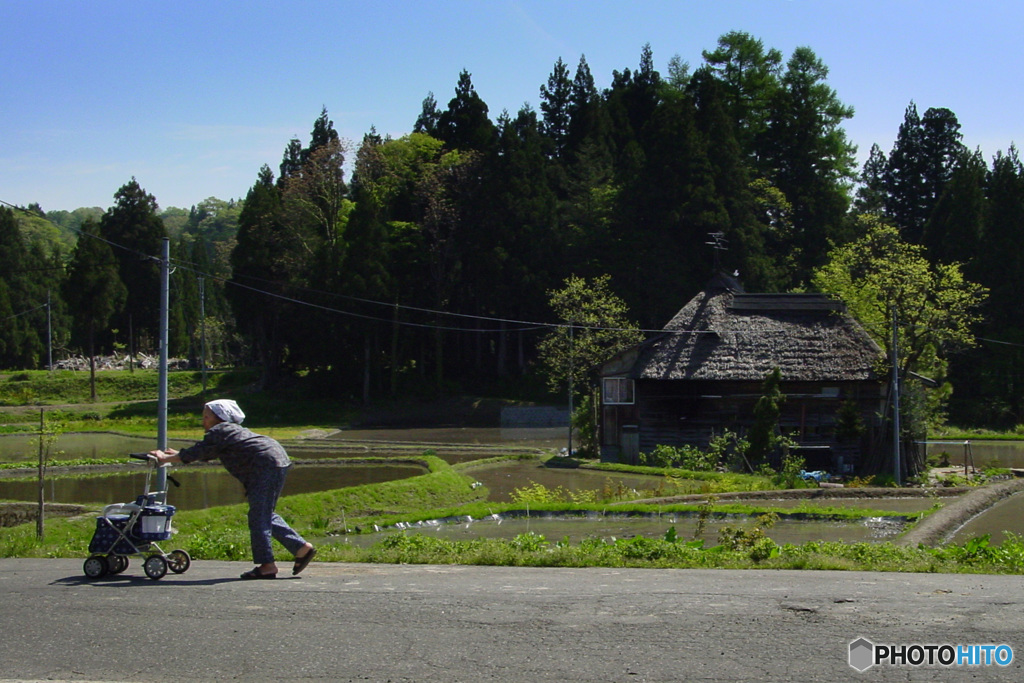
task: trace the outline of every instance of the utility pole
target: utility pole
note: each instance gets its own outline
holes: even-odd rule
[[[900,395],[898,353],[898,339],[896,306],[894,304],[891,309],[892,329],[892,381],[893,403],[893,438],[894,476],[897,487],[902,485],[901,472],[900,433],[901,429],[900,420]]]
[[[205,281],[203,276],[198,276],[200,299],[201,346],[201,355],[200,362],[201,366],[202,388],[202,396],[205,402],[207,386],[206,364],[205,360],[206,350],[205,323],[205,291],[204,287]]]
[[[52,348],[52,325],[51,302],[51,292],[48,288],[47,297],[47,328],[48,350],[48,370],[52,373],[53,369]]]
[[[169,289],[170,255],[169,238],[164,236],[160,264],[161,277],[160,286],[159,356],[159,373],[158,420],[157,449],[163,451],[167,449],[167,416],[168,400],[167,387],[169,324]],[[156,490],[164,492],[161,504],[166,502],[167,478],[166,467],[157,467]]]
[[[569,329],[569,362],[568,385],[568,402],[569,416],[567,457],[572,457],[572,448],[573,444],[572,433],[573,398],[574,382],[574,341],[573,324],[570,320]]]
[[[40,409],[39,443],[38,454],[38,474],[37,479],[38,489],[37,491],[38,495],[37,500],[38,504],[37,519],[37,538],[43,539],[44,533],[45,493],[45,450],[44,446],[45,432],[45,424],[44,409]]]
[[[704,243],[710,245],[713,251],[713,275],[717,275],[720,270],[721,265],[720,260],[720,252],[728,250],[728,243],[726,238],[724,232],[713,232],[708,234],[710,240]]]

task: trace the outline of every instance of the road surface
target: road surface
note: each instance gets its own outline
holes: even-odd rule
[[[240,581],[249,564],[195,560],[187,573],[150,581],[135,558],[125,574],[93,581],[84,578],[81,560],[0,558],[0,680],[169,681],[599,681],[1021,681],[1024,658],[1023,577],[815,571],[573,569],[313,563],[303,575],[266,581]],[[1008,666],[876,664],[861,673],[850,666],[850,644],[861,637],[876,645],[1008,645],[1016,656]]]

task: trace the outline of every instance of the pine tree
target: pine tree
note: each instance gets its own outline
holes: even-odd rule
[[[159,337],[160,279],[159,258],[162,251],[162,241],[166,234],[162,222],[157,214],[158,207],[155,198],[144,191],[133,177],[132,180],[120,188],[115,195],[116,204],[107,210],[100,221],[100,235],[115,247],[114,255],[119,264],[119,275],[128,292],[124,310],[115,314],[113,325],[125,333],[131,328],[135,338],[130,345],[135,350],[141,348],[134,341],[144,338],[153,349]]]
[[[927,197],[931,208],[935,206],[941,198],[965,150],[961,140],[960,125],[955,114],[947,108],[929,108],[921,118],[922,138],[922,149]]]
[[[618,232],[623,246],[614,257],[606,257],[605,262],[642,326],[657,328],[678,309],[678,301],[663,297],[651,297],[650,292],[698,291],[713,273],[711,260],[680,258],[679,254],[694,253],[701,249],[710,233],[726,231],[729,217],[715,190],[713,170],[702,138],[697,131],[695,106],[689,97],[670,100],[657,107],[644,129],[643,138],[657,142],[644,149],[642,166],[630,182],[623,182],[623,191],[619,199]]]
[[[35,259],[26,246],[14,211],[5,207],[0,207],[0,322],[0,368],[37,368],[46,350],[44,345],[46,318],[44,307],[46,302],[46,290],[39,291],[34,281],[46,266]]]
[[[715,191],[728,215],[728,221],[723,230],[728,249],[722,257],[721,267],[728,271],[737,270],[745,286],[752,291],[781,291],[787,284],[779,248],[786,239],[789,224],[783,225],[763,206],[762,198],[770,189],[778,192],[766,179],[752,180],[752,171],[734,134],[733,124],[725,109],[722,84],[707,67],[702,67],[688,80],[687,91],[697,107],[696,122],[705,142],[705,146],[714,176]]]
[[[569,133],[569,126],[571,118],[570,105],[572,90],[572,85],[566,65],[560,57],[556,62],[546,84],[541,86],[540,91],[541,102],[540,109],[543,114],[543,122],[541,129],[544,135],[551,141],[555,158],[561,158],[564,154]]]
[[[986,182],[986,211],[975,271],[977,280],[991,291],[985,310],[985,319],[978,336],[1005,343],[984,342],[978,349],[952,358],[951,373],[956,389],[951,404],[950,417],[962,423],[1008,428],[1024,423],[1024,327],[1020,315],[1020,280],[1024,271],[1024,169],[1015,146],[1004,152],[1000,151],[993,160]]]
[[[899,229],[904,239],[918,244],[922,243],[926,225],[951,176],[953,168],[963,149],[960,140],[959,125],[954,114],[947,109],[928,109],[923,118],[918,116],[916,105],[912,102],[908,107],[895,144],[889,158],[885,174],[886,202],[886,214]]]
[[[413,132],[417,133],[421,133],[433,136],[435,135],[440,116],[440,112],[433,92],[429,92],[427,96],[422,103],[421,111],[413,127]]]
[[[733,31],[720,36],[717,49],[703,52],[703,57],[717,78],[723,83],[726,108],[733,120],[735,133],[741,147],[757,162],[759,157],[757,143],[767,127],[769,116],[768,107],[779,85],[782,60],[782,53],[775,49],[765,50],[763,42],[744,32]],[[759,166],[760,173],[765,174],[769,170]]]
[[[585,56],[581,56],[571,86],[568,109],[570,115],[566,140],[566,151],[568,156],[575,156],[586,146],[588,155],[607,153],[609,124],[605,103],[597,89]]]
[[[476,92],[469,72],[463,70],[460,74],[455,95],[449,102],[447,110],[441,113],[438,119],[436,134],[449,148],[467,151],[487,152],[492,148],[495,140],[495,127],[488,117],[488,107]]]
[[[279,378],[285,354],[285,345],[282,338],[281,319],[286,305],[279,297],[291,279],[288,254],[289,246],[286,232],[281,221],[281,198],[271,170],[265,164],[261,169],[257,181],[247,194],[239,220],[237,243],[231,255],[232,276],[227,293],[239,329],[252,340],[255,358],[262,370],[261,384],[271,387]],[[265,295],[256,290],[269,291],[271,296]]]
[[[118,273],[118,263],[110,246],[99,237],[100,226],[91,221],[86,221],[81,227],[79,239],[69,264],[63,295],[72,313],[73,323],[73,341],[86,351],[90,362],[90,398],[96,401],[95,368],[96,342],[98,334],[106,329],[113,316],[123,307],[127,299],[127,290]]]
[[[773,171],[768,177],[784,194],[793,207],[794,246],[800,254],[794,279],[798,283],[805,279],[812,268],[824,263],[831,242],[842,243],[848,236],[843,233],[849,203],[848,188],[854,176],[854,155],[856,148],[847,139],[841,123],[853,115],[853,108],[842,103],[833,89],[826,83],[828,68],[809,48],[802,47],[795,50],[772,98],[769,120],[762,147],[765,161]]]
[[[886,201],[885,178],[887,159],[878,144],[873,144],[869,152],[868,158],[865,162],[860,177],[860,183],[854,203],[855,210],[859,213],[871,213],[879,215],[884,215]]]
[[[976,260],[979,255],[980,241],[984,232],[984,216],[986,208],[985,185],[988,168],[979,152],[970,153],[965,150],[959,156],[950,170],[949,177],[942,185],[943,189],[926,224],[922,240],[932,262],[950,263],[957,262],[964,265],[964,273],[975,280],[981,273]]]

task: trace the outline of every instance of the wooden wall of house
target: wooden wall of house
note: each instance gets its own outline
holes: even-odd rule
[[[659,445],[706,447],[711,438],[728,430],[744,436],[754,424],[754,406],[762,394],[762,382],[721,382],[638,380],[636,384],[636,404],[627,406],[604,406],[602,413],[602,457],[607,460],[631,461],[622,451],[623,427],[638,426],[639,452],[649,452]],[[805,448],[801,451],[810,469],[825,469],[838,473],[847,473],[858,465],[877,437],[873,432],[882,406],[882,388],[878,382],[826,382],[822,383],[784,383],[782,389],[786,397],[780,418],[781,429]],[[839,439],[836,433],[837,417],[840,405],[849,400],[856,403],[865,430],[857,439]],[[631,435],[625,434],[627,444]]]

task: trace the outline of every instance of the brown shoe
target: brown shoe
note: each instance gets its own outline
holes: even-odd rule
[[[274,579],[278,575],[275,573],[264,573],[260,571],[258,567],[243,573],[240,576],[241,579]]]
[[[316,548],[310,547],[306,554],[301,557],[296,557],[294,562],[292,574],[297,575],[305,569],[316,554]]]

